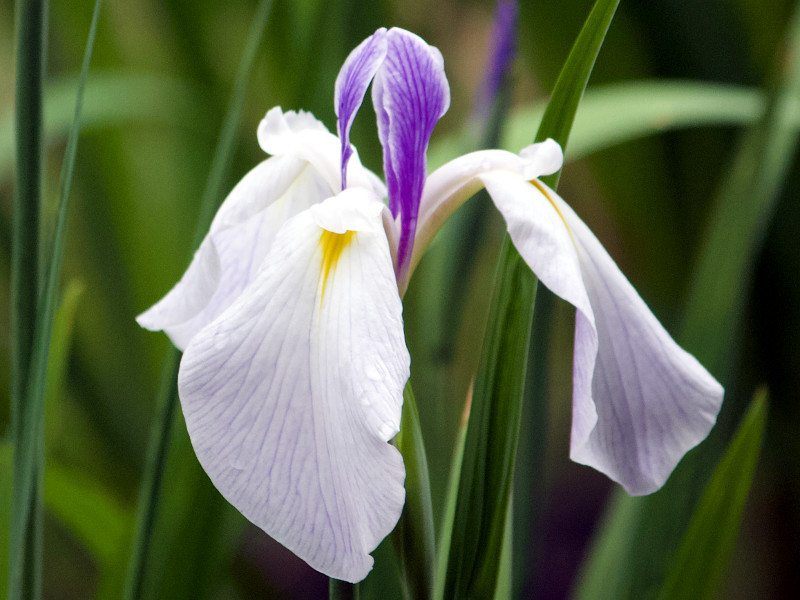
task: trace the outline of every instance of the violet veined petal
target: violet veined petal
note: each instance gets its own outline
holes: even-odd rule
[[[384,150],[384,172],[388,189],[389,205],[393,215],[400,218],[401,228],[397,257],[399,274],[407,270],[413,246],[420,200],[426,176],[426,151],[433,128],[449,107],[449,86],[445,75],[441,53],[414,34],[394,27],[387,34],[388,49],[384,62],[376,73],[373,85],[373,103],[376,111],[379,137]]]
[[[179,375],[179,393],[191,440],[202,465],[218,489],[246,517],[321,572],[338,579],[355,582],[364,578],[374,563],[369,554],[394,527],[404,506],[404,466],[399,452],[388,442],[399,430],[403,388],[409,376],[409,356],[404,342],[401,307],[381,216],[383,204],[366,191],[353,188],[285,222],[254,281],[228,310],[193,338],[184,354]],[[328,231],[319,225],[338,215],[348,215],[343,234]]]
[[[386,54],[387,45],[385,28],[380,28],[371,36],[365,40],[349,54],[338,74],[335,84],[334,101],[335,110],[338,120],[337,125],[341,148],[341,166],[342,190],[346,187],[345,180],[347,169],[347,164],[353,150],[349,140],[349,134],[355,115],[362,104],[365,93],[377,70],[383,61]]]
[[[595,313],[599,348],[592,387],[597,413],[597,424],[588,436],[581,436],[580,425],[573,424],[571,459],[600,470],[623,485],[630,495],[650,494],[660,488],[686,452],[704,440],[715,423],[723,399],[724,389],[694,357],[677,344],[652,313],[594,235],[565,202],[553,193],[556,205],[568,224],[578,247],[583,277]],[[576,345],[582,332],[576,330]]]
[[[493,173],[480,176],[507,223],[511,237],[522,257],[547,287],[577,308],[573,372],[573,415],[571,459],[594,467],[622,485],[632,495],[648,494],[661,487],[684,454],[706,437],[714,423],[721,404],[723,390],[713,377],[692,357],[672,340],[588,228],[557,194],[539,182],[534,185],[511,173]]]
[[[164,330],[179,349],[184,349],[192,337],[230,305],[254,277],[272,243],[278,229],[286,219],[331,195],[332,191],[323,178],[309,163],[294,157],[283,155],[268,159],[251,170],[233,189],[221,206],[184,276],[159,302],[137,317],[139,325],[151,330]]]

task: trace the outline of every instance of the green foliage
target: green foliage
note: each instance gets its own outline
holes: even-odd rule
[[[431,598],[434,590],[434,575],[436,560],[435,538],[428,466],[416,402],[410,384],[405,387],[401,428],[395,442],[403,457],[406,470],[405,488],[406,498],[402,516],[392,536],[399,560],[405,597],[422,600]]]
[[[738,431],[716,468],[702,495],[677,551],[660,596],[663,600],[687,598],[710,599],[718,597],[718,588],[734,546],[742,515],[751,487],[756,465],[760,452],[767,415],[767,393],[764,388],[756,393]]]

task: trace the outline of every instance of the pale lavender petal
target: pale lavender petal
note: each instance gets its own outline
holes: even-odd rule
[[[700,364],[673,341],[587,227],[557,194],[538,181],[530,183],[512,172],[495,172],[479,176],[507,223],[510,236],[521,256],[547,287],[576,307],[576,321],[573,374],[573,415],[571,457],[578,462],[592,466],[618,482],[632,495],[648,494],[660,488],[684,454],[705,438],[716,420],[724,390]]]
[[[583,425],[574,421],[571,454],[572,460],[595,467],[621,484],[632,495],[650,494],[660,488],[686,452],[705,439],[715,422],[723,399],[723,388],[694,357],[681,348],[658,321],[593,234],[565,202],[553,194],[558,208],[569,226],[578,248],[583,277],[595,315],[599,348],[592,381],[592,392],[597,413],[597,424],[586,437]],[[586,336],[595,334],[576,328],[576,353]]]
[[[284,155],[268,159],[253,169],[237,184],[223,203],[184,276],[159,302],[136,318],[141,326],[151,330],[164,330],[178,349],[184,349],[192,337],[230,305],[254,277],[272,243],[276,232],[286,219],[329,196],[333,192],[323,178],[303,160]]]
[[[401,228],[397,258],[398,275],[407,270],[412,251],[420,200],[426,176],[426,151],[433,128],[449,107],[449,87],[445,74],[441,53],[414,34],[401,29],[393,28],[387,32],[388,47],[386,57],[373,82],[373,102],[377,115],[378,131],[384,152],[384,170],[389,196],[389,206],[394,216],[400,218]]]
[[[335,83],[334,102],[335,110],[338,120],[337,124],[341,147],[341,165],[342,189],[346,188],[346,180],[347,164],[352,152],[352,147],[349,140],[349,133],[356,114],[362,103],[365,93],[377,70],[383,61],[386,54],[387,45],[385,28],[380,28],[351,52],[345,61],[338,75]]]
[[[402,310],[381,217],[383,203],[363,189],[353,188],[285,222],[253,283],[220,317],[194,337],[183,357],[179,377],[179,393],[191,440],[201,464],[217,488],[245,516],[321,572],[338,579],[356,581],[365,578],[373,563],[370,553],[394,527],[404,506],[404,468],[400,453],[388,442],[399,430],[404,385],[408,379],[410,361],[403,337]],[[330,224],[349,233],[339,234],[322,229]]]

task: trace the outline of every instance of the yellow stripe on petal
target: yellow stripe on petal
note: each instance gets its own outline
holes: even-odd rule
[[[543,194],[555,210],[576,246],[577,244],[571,229],[564,216],[556,203],[550,195],[544,185],[536,179],[528,181],[538,190]]]
[[[341,234],[332,232],[327,230],[323,230],[320,239],[320,245],[322,249],[322,263],[321,267],[322,285],[321,299],[324,297],[327,281],[331,272],[335,267],[343,251],[350,243],[355,235],[355,231],[347,231]]]

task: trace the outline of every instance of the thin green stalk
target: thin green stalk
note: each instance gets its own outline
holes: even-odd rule
[[[123,599],[141,598],[145,569],[147,564],[146,557],[156,518],[156,509],[159,502],[170,439],[170,434],[177,403],[177,374],[181,354],[176,348],[170,347],[164,360],[157,399],[156,415],[152,424],[147,457],[143,477],[138,494],[135,530],[132,549],[129,559],[123,593]]]
[[[16,135],[17,175],[12,220],[11,285],[11,360],[10,369],[11,423],[14,446],[14,467],[8,588],[8,600],[42,597],[42,465],[43,445],[39,441],[44,429],[40,413],[30,393],[30,386],[39,300],[39,222],[41,213],[43,160],[42,145],[42,97],[46,58],[48,0],[19,0],[16,7]]]
[[[418,410],[410,382],[404,388],[404,400],[400,432],[395,439],[395,443],[403,456],[406,470],[405,488],[406,492],[406,500],[400,520],[391,535],[398,558],[404,597],[415,600],[426,600],[432,597],[434,586],[436,555],[435,538],[428,463],[423,441]]]
[[[162,490],[163,477],[171,442],[171,428],[178,401],[176,382],[181,353],[171,347],[164,361],[161,384],[156,400],[156,416],[152,426],[146,463],[138,499],[135,529],[123,593],[125,600],[137,600],[141,597],[148,566],[147,558]],[[213,159],[200,207],[192,244],[192,253],[198,247],[208,229],[223,195],[233,158],[250,75],[272,6],[272,0],[261,0],[256,11],[239,65],[233,91]]]

